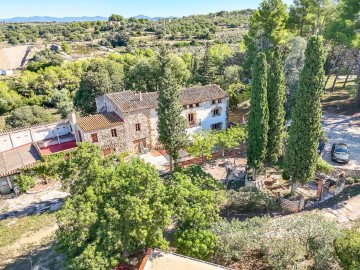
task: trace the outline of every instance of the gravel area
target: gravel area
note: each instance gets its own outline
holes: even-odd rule
[[[325,131],[327,136],[329,139],[329,143],[327,143],[324,151],[323,158],[332,165],[336,167],[343,167],[341,168],[356,170],[356,169],[360,170],[360,115],[359,113],[352,116],[347,116],[339,114],[332,114],[324,111],[322,119],[322,126]],[[331,161],[331,148],[332,144],[337,142],[342,142],[347,144],[349,148],[350,154],[350,160],[348,164],[344,164],[338,163]]]

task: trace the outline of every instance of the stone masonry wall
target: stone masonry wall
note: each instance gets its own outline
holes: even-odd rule
[[[111,128],[99,130],[91,131],[84,133],[85,140],[90,142],[92,141],[91,136],[91,134],[97,133],[98,142],[94,144],[100,145],[98,146],[102,147],[109,147],[115,145],[116,145],[116,147],[112,147],[110,148],[115,148],[117,152],[129,152],[130,150],[126,140],[124,140],[124,135],[126,135],[125,126],[126,125],[122,124],[121,125]],[[112,129],[116,129],[117,133],[117,137],[112,137],[111,131]]]
[[[133,142],[139,140],[145,139],[146,141],[146,147],[151,148],[153,143],[151,140],[150,115],[150,110],[141,110],[143,111],[138,111],[132,112],[125,114],[125,118],[124,119],[125,123],[126,134],[125,138],[127,142],[127,145],[131,146],[133,149]],[[140,131],[136,131],[136,124],[140,124]]]

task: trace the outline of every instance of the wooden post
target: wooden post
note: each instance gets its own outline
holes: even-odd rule
[[[322,179],[318,179],[317,195],[319,201],[321,200],[323,191],[324,180]]]

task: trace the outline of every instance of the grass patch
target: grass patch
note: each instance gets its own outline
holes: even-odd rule
[[[0,221],[0,248],[8,246],[12,244],[18,240],[23,236],[28,235],[32,232],[38,231],[44,228],[54,225],[56,221],[55,213],[44,213],[44,214],[29,216],[18,219],[14,218]]]

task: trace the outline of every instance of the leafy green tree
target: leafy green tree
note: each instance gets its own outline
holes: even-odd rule
[[[360,78],[360,32],[359,34],[360,24],[358,15],[360,11],[360,5],[359,1],[355,0],[343,0],[339,2],[338,11],[338,18],[330,21],[325,30],[324,36],[335,43],[358,50],[357,65],[358,63],[357,73],[357,77]],[[360,83],[357,83],[356,103],[359,108],[360,106]]]
[[[176,172],[167,180],[166,184],[169,198],[171,198],[171,203],[174,207],[174,218],[177,222],[178,231],[175,235],[175,244],[180,253],[202,259],[208,259],[214,252],[216,248],[216,237],[210,230],[212,227],[220,218],[219,214],[221,206],[224,202],[223,186],[209,174],[205,173],[200,166],[192,166],[177,172]]]
[[[230,47],[229,45],[225,44],[214,44],[216,45],[212,45],[209,50],[210,55],[212,58],[212,60],[216,67],[220,67],[224,64],[224,60],[229,57],[233,55],[234,52],[233,51]]]
[[[248,86],[241,83],[237,83],[235,84],[231,84],[228,89],[227,92],[229,96],[229,103],[231,107],[237,107],[237,105],[250,99],[250,93],[249,88]]]
[[[243,70],[240,66],[236,65],[233,65],[225,67],[223,74],[223,81],[224,89],[228,89],[231,84],[233,84],[240,83],[243,72]]]
[[[82,112],[87,114],[96,112],[96,106],[95,99],[96,97],[107,93],[121,91],[124,89],[124,77],[123,66],[120,64],[109,60],[95,59],[94,58],[88,66],[81,78],[79,90],[76,93],[74,99],[74,104],[77,109]]]
[[[287,96],[286,101],[286,110],[287,116],[291,116],[291,111],[295,103],[295,99],[299,84],[300,74],[303,68],[305,59],[306,40],[300,37],[294,37],[289,41],[290,46],[290,50],[285,60],[284,67],[285,78],[286,86],[286,92]]]
[[[124,21],[124,17],[120,15],[116,14],[112,14],[109,18],[108,20],[111,21],[117,21],[119,22]]]
[[[263,162],[266,157],[269,125],[269,113],[267,97],[267,77],[268,71],[265,53],[258,53],[252,69],[252,78],[253,76],[250,95],[250,109],[248,125],[248,144],[249,146],[247,154],[247,163],[254,171],[254,177],[256,177],[257,170],[261,168]]]
[[[197,72],[199,77],[199,81],[202,85],[206,85],[210,84],[215,83],[216,79],[216,67],[213,58],[211,54],[211,49],[210,45],[207,45],[206,48],[203,58],[202,58],[198,67]]]
[[[318,157],[317,148],[318,142],[321,132],[321,109],[320,102],[322,94],[324,70],[323,71],[324,57],[323,38],[314,36],[309,40],[305,54],[305,64],[300,76],[299,89],[296,98],[296,102],[292,114],[292,123],[290,127],[288,143],[286,151],[286,167],[291,179],[292,185],[292,193],[294,193],[299,185],[305,183],[314,177]]]
[[[19,107],[22,105],[22,98],[16,91],[10,90],[8,86],[3,82],[0,81],[0,113],[4,113],[10,111]]]
[[[61,56],[61,55],[54,52],[49,49],[46,49],[34,55],[29,61],[29,63],[26,68],[27,70],[35,72],[41,69],[43,69],[50,66],[61,66],[64,61],[64,60]]]
[[[157,247],[166,248],[168,243],[163,237],[163,233],[171,223],[172,207],[167,202],[166,190],[155,168],[141,159],[136,158],[128,162],[118,158],[114,163],[114,156],[105,159],[101,157],[99,148],[85,142],[67,159],[63,167],[65,174],[64,184],[69,187],[71,194],[66,200],[62,208],[57,215],[59,227],[57,233],[59,250],[67,255],[66,265],[68,269],[110,269],[117,265],[119,261],[126,261],[129,255],[136,254],[141,250],[148,247]]]
[[[7,126],[11,128],[21,127],[25,127],[37,124],[43,123],[47,123],[55,120],[53,115],[47,110],[39,106],[35,105],[33,106],[26,106],[20,107],[14,110],[6,117],[5,121]]]
[[[290,5],[289,17],[287,25],[292,31],[296,31],[300,36],[310,36],[316,34],[322,34],[325,24],[332,18],[331,13],[336,10],[331,9],[333,8],[331,0],[294,0],[292,5]]]
[[[170,171],[172,171],[172,160],[176,162],[179,157],[179,151],[183,148],[187,146],[188,138],[186,131],[186,123],[184,118],[181,114],[183,108],[180,102],[180,99],[182,88],[178,80],[175,76],[170,66],[170,58],[168,54],[165,50],[162,50],[160,54],[160,71],[161,76],[159,79],[159,87],[158,91],[159,95],[158,100],[158,107],[157,111],[159,120],[158,121],[159,142],[163,145],[170,157]]]
[[[192,141],[189,147],[186,149],[188,153],[192,156],[197,157],[201,156],[204,163],[205,158],[209,159],[212,155],[213,150],[215,146],[214,134],[211,132],[206,132],[204,129],[202,132],[198,132],[193,134],[192,137]]]
[[[243,126],[237,126],[235,127],[229,128],[225,130],[218,132],[214,135],[215,137],[215,142],[221,149],[222,153],[222,157],[224,157],[225,153],[224,154],[225,149],[233,148],[238,146],[241,142],[245,140],[246,136],[246,132]]]
[[[267,159],[271,162],[276,163],[279,158],[282,154],[283,148],[283,143],[285,120],[285,112],[284,108],[285,102],[285,84],[284,73],[280,50],[277,47],[272,54],[270,60],[270,64],[268,74],[268,80],[267,95],[268,99],[269,119],[269,125],[267,147]]]
[[[286,5],[284,4],[282,0],[264,0],[260,5],[260,6],[253,14],[250,20],[249,32],[244,37],[244,41],[247,48],[247,57],[245,65],[245,68],[249,68],[252,66],[258,51],[262,52],[284,43],[288,35],[288,31],[286,29],[286,23],[288,19],[288,14]]]
[[[360,268],[360,233],[353,229],[351,230],[344,230],[341,235],[336,239],[335,244],[336,253],[341,263],[343,269],[355,270]]]

